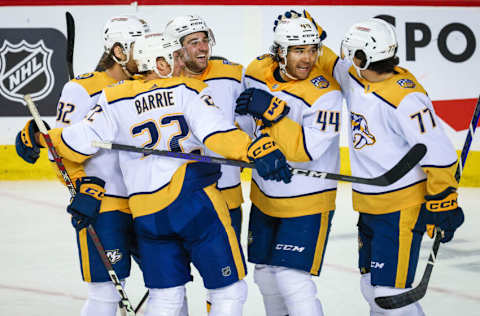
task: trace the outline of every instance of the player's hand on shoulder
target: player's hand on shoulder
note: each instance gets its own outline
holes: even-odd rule
[[[72,225],[78,230],[80,230],[95,222],[100,209],[101,201],[105,192],[105,183],[101,178],[91,176],[93,177],[84,177],[76,180],[76,191],[77,193],[67,208],[67,212],[72,215]]]
[[[274,96],[268,92],[257,88],[248,88],[240,94],[236,101],[236,107],[235,112],[241,115],[249,114],[258,119],[261,119],[265,126],[270,126],[274,123],[279,121],[288,114],[290,109],[286,103],[286,102]]]
[[[458,206],[457,199],[458,195],[454,187],[449,187],[441,193],[434,195],[425,195],[426,200],[425,207],[428,212],[428,224],[434,225],[438,228],[443,231],[443,237],[441,240],[442,244],[448,242],[452,239],[457,228],[461,226],[464,221],[464,214],[462,208]]]
[[[34,120],[32,119],[27,122],[25,126],[17,135],[15,141],[15,146],[17,154],[25,161],[32,164],[36,162],[39,157],[40,151],[41,146],[36,143],[35,138],[35,134],[39,132],[39,130]],[[47,129],[50,129],[49,125],[44,121]]]
[[[259,175],[266,180],[282,181],[288,183],[291,181],[292,173],[284,155],[271,137],[267,134],[263,134],[256,139],[249,145],[247,155],[250,160],[255,163],[255,167]]]

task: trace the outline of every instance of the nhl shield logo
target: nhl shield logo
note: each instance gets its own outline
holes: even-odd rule
[[[34,101],[40,100],[47,96],[52,90],[54,86],[54,75],[51,66],[51,59],[53,51],[45,46],[43,39],[34,44],[30,44],[24,40],[17,44],[13,44],[5,40],[0,51],[0,94],[7,99],[25,104],[22,96],[29,93]]]

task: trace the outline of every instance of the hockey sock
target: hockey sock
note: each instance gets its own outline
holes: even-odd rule
[[[93,282],[91,283],[87,283],[88,293],[88,298],[83,307],[81,312],[81,316],[115,316],[117,311],[118,303],[120,301],[120,297],[112,282]]]
[[[290,316],[303,316],[307,315],[316,316],[324,316],[320,301],[316,297],[317,290],[310,274],[304,271],[281,267],[274,267],[275,271],[275,275],[279,290],[285,300],[286,305]]]
[[[230,285],[222,288],[208,290],[212,305],[211,304],[211,309],[208,315],[211,316],[242,316],[243,312],[243,304],[245,303],[247,296],[247,291],[248,291],[246,282],[244,280],[240,280]]]
[[[146,309],[145,316],[180,316],[185,302],[185,288],[182,284],[182,286],[160,289],[149,289],[149,296]]]
[[[266,314],[266,316],[286,316],[288,312],[285,302],[282,295],[279,291],[274,269],[272,266],[261,264],[256,264],[254,272],[254,280],[259,288],[262,295]]]

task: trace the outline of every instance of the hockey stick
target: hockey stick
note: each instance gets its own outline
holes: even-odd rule
[[[65,15],[66,15],[67,35],[66,61],[67,65],[67,69],[69,76],[70,80],[74,78],[73,63],[74,44],[75,38],[75,26],[74,19],[71,13],[67,11]]]
[[[364,178],[346,175],[295,168],[291,168],[292,174],[297,174],[317,178],[335,180],[381,186],[386,186],[395,182],[401,178],[409,171],[423,158],[426,153],[426,146],[423,144],[415,144],[407,153],[395,166],[384,174],[375,178]],[[119,144],[99,142],[93,142],[91,146],[101,148],[118,150],[141,153],[149,155],[150,154],[161,156],[191,160],[209,163],[214,163],[255,169],[255,164],[241,161],[209,156],[205,156],[191,153],[175,152],[159,150]]]
[[[397,295],[378,297],[375,298],[375,302],[381,307],[385,309],[396,309],[413,303],[421,299],[425,296],[433,267],[435,263],[441,239],[443,238],[443,233],[440,229],[436,228],[436,235],[428,260],[424,273],[420,282],[415,288]],[[462,174],[472,141],[478,122],[480,114],[480,97],[479,97],[469,128],[469,129],[462,151],[455,175],[457,182],[459,182]]]
[[[63,178],[72,197],[72,198],[76,195],[76,191],[66,170],[61,158],[56,151],[56,150],[49,135],[46,127],[31,97],[28,94],[23,97],[33,118],[44,138],[47,144],[48,149],[52,156]],[[120,304],[126,311],[128,316],[134,316],[135,314],[134,310],[118,277],[105,253],[105,251],[93,226],[89,223],[87,230],[110,277],[121,298]]]

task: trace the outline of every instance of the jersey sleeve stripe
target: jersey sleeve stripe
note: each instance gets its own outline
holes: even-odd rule
[[[306,139],[303,127],[302,126],[302,130],[303,144],[305,152],[310,160],[310,161],[314,159],[312,157],[308,150],[306,142]]]
[[[363,192],[353,189],[351,190],[353,191],[360,194],[365,195],[381,195],[398,191],[411,187],[423,182],[426,182],[427,179],[426,178],[415,182],[403,187],[387,191],[379,192]]]
[[[447,165],[421,165],[422,168],[448,168],[456,164],[458,160],[455,160],[454,162]]]
[[[263,81],[249,75],[245,75],[245,78],[248,78],[258,82],[265,85],[267,84]]]
[[[282,92],[291,96],[303,102],[307,107],[311,107],[311,104],[310,104],[302,98],[298,96],[284,90],[282,90]]]
[[[216,78],[205,79],[204,82],[206,82],[216,80],[229,80],[234,81],[238,83],[241,83],[241,81],[235,78],[229,77],[214,77]]]
[[[74,153],[87,157],[93,156],[92,155],[84,153],[81,152],[75,149],[68,144],[65,140],[63,136],[63,134],[61,134],[60,139],[61,137],[61,142],[71,151]]]

